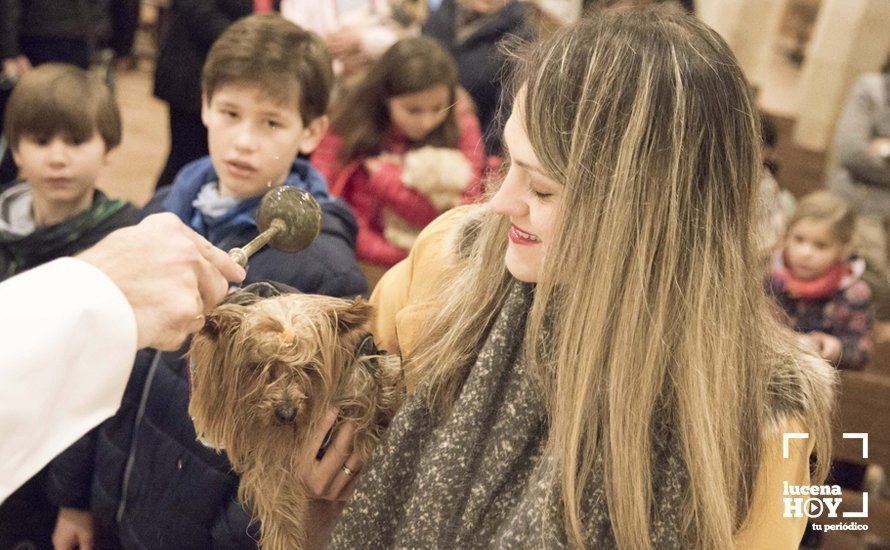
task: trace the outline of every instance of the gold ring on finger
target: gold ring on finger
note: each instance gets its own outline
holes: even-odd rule
[[[343,472],[346,476],[351,477],[354,473],[354,471],[347,466],[343,464],[342,469]]]

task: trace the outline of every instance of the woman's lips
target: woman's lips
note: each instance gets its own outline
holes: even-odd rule
[[[246,178],[251,176],[258,170],[249,163],[231,160],[226,162],[226,166],[229,173],[233,176],[239,178]]]
[[[523,231],[514,225],[511,225],[509,232],[509,238],[513,243],[521,245],[533,245],[540,244],[541,241],[534,235]]]

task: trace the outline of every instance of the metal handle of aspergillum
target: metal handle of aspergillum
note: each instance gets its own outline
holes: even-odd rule
[[[292,186],[281,186],[266,192],[257,210],[257,225],[260,232],[258,236],[242,247],[231,249],[227,254],[238,264],[245,268],[251,256],[268,244],[272,248],[285,252],[297,252],[309,246],[320,232],[322,213],[317,201],[307,192]]]

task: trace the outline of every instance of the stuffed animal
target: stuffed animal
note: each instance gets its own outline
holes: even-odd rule
[[[428,146],[407,152],[404,158],[402,169],[402,182],[405,187],[415,190],[424,195],[440,213],[459,205],[462,195],[473,180],[472,167],[464,155],[455,149]],[[383,234],[388,241],[406,250],[410,249],[422,229],[409,223],[391,211],[383,210]]]

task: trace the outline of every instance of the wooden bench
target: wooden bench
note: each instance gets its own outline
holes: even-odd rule
[[[867,369],[862,372],[842,371],[838,398],[834,445],[834,457],[848,462],[877,464],[886,467],[890,466],[890,377]],[[870,526],[868,531],[825,532],[825,541],[837,541],[830,544],[823,544],[823,548],[841,548],[843,540],[873,538],[890,541],[890,501],[878,494],[868,494],[868,518],[845,518],[841,515],[836,521],[821,517],[819,523],[854,522]],[[858,512],[862,510],[862,493],[844,490],[840,511]],[[862,439],[843,439],[842,433],[868,433],[868,459],[862,460]]]

